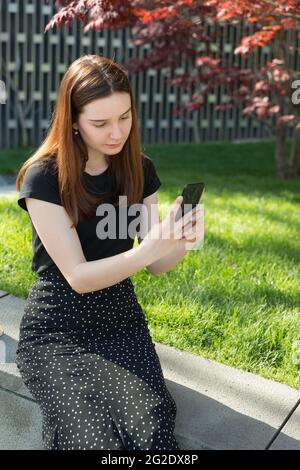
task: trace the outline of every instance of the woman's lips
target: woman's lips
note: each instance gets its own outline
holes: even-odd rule
[[[120,143],[118,144],[111,145],[107,144],[108,147],[115,148],[120,146],[122,144]]]

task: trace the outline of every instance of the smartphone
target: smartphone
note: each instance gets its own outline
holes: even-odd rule
[[[175,221],[179,220],[183,216],[199,204],[205,190],[205,184],[202,182],[198,182],[194,183],[189,183],[184,186],[182,193],[183,199],[180,207],[175,217]]]

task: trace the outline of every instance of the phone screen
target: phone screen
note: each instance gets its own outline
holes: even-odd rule
[[[204,192],[205,188],[205,184],[202,182],[198,182],[196,183],[190,183],[186,184],[182,192],[183,200],[179,209],[175,217],[175,222],[199,204],[201,198]]]

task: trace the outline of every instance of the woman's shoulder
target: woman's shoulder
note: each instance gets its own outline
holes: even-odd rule
[[[23,187],[38,186],[46,191],[49,186],[57,188],[58,178],[55,162],[48,158],[43,158],[30,163],[27,167],[23,176],[21,186]]]
[[[151,161],[151,159],[148,155],[143,152],[141,152],[141,155],[143,164],[147,164],[147,162]]]
[[[144,153],[141,154],[142,158],[142,163],[144,170],[149,171],[150,171],[154,168],[154,164],[151,158],[152,157],[150,157]]]
[[[29,176],[34,177],[40,177],[38,176],[48,177],[52,179],[57,176],[57,171],[56,164],[53,158],[47,157],[35,161],[28,166],[26,170],[26,176],[29,177]]]
[[[53,157],[48,156],[39,160],[38,163],[40,166],[41,170],[43,173],[52,174],[56,174],[57,172],[57,166],[56,159]]]
[[[162,184],[157,172],[154,164],[152,160],[148,155],[142,154],[143,161],[143,165],[145,181],[143,198],[147,197],[148,196],[158,190],[158,189],[161,185]]]
[[[19,206],[27,211],[27,208],[25,198],[34,198],[62,205],[61,204],[57,178],[55,175],[55,167],[51,161],[41,159],[31,163],[26,170],[20,188],[18,202]]]
[[[147,173],[153,174],[153,173],[157,174],[156,165],[151,157],[144,153],[142,153],[142,162],[144,170]]]

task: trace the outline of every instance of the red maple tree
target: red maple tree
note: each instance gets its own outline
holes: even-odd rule
[[[188,110],[196,111],[207,104],[207,95],[222,86],[226,100],[215,107],[220,111],[242,105],[244,115],[254,118],[264,123],[276,142],[275,149],[276,173],[279,178],[300,177],[300,119],[298,102],[294,99],[296,79],[300,76],[295,64],[297,33],[300,23],[300,2],[295,0],[258,0],[254,2],[247,0],[226,0],[222,1],[210,0],[81,0],[77,1],[57,0],[55,4],[58,10],[46,27],[45,31],[56,26],[70,24],[75,19],[84,23],[84,32],[94,29],[98,31],[105,28],[117,29],[131,26],[133,44],[138,46],[148,43],[152,46],[148,55],[142,59],[132,59],[123,64],[129,71],[135,73],[151,68],[163,68],[171,71],[178,67],[180,53],[187,58],[189,71],[167,79],[171,85],[192,89],[191,101],[178,103],[178,107],[174,109],[174,114],[181,114]],[[252,33],[242,38],[239,44],[235,44],[234,57],[235,62],[228,63],[221,52],[217,53],[212,47],[220,37],[224,25],[229,22],[235,27],[239,26],[252,28]],[[254,51],[266,45],[270,47],[272,58],[260,67],[253,58]],[[289,160],[286,155],[285,147],[289,126],[293,127],[293,143]],[[249,67],[242,66],[239,57],[248,58]]]

